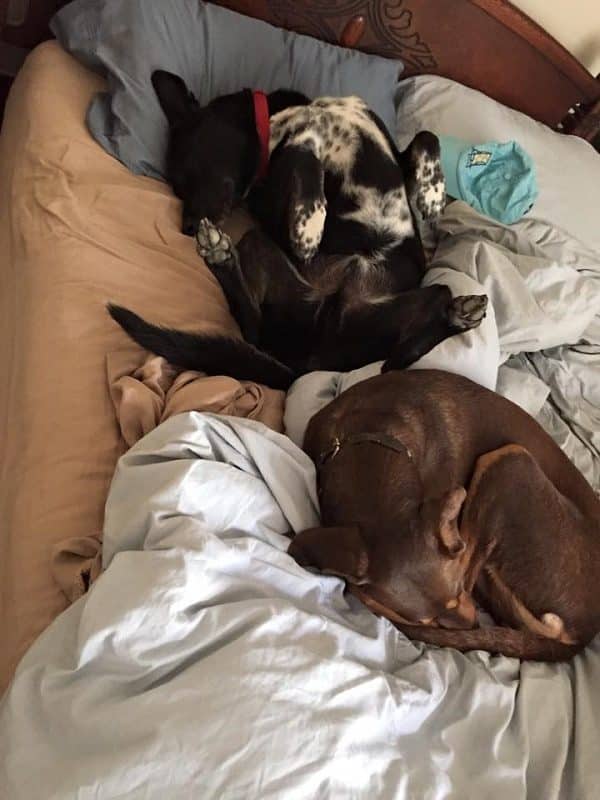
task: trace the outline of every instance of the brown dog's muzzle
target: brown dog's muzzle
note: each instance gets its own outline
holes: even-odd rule
[[[447,610],[435,620],[440,627],[448,629],[471,629],[477,626],[477,609],[471,598],[464,590],[458,598],[458,604],[455,608]]]
[[[446,611],[436,619],[427,624],[432,627],[440,627],[448,629],[470,629],[478,627],[476,606],[469,595],[463,591],[458,599],[458,605],[454,608]],[[360,589],[354,585],[349,585],[350,591],[356,596],[376,615],[385,617],[402,628],[407,625],[414,626],[421,626],[425,623],[411,621],[403,617],[396,612],[380,603],[368,594],[368,590]]]

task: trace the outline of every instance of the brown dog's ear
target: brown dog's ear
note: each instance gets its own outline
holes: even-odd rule
[[[369,583],[367,577],[369,562],[367,549],[357,526],[346,527],[321,527],[306,530],[296,535],[287,552],[302,566],[312,566],[324,573],[336,575],[344,578],[350,583],[359,585]]]
[[[424,514],[428,529],[433,531],[437,536],[445,552],[452,558],[459,556],[465,549],[466,544],[461,536],[458,526],[458,519],[461,509],[466,497],[466,490],[462,487],[457,487],[448,491],[440,497],[430,498],[424,502],[422,514]]]
[[[458,487],[449,491],[444,495],[442,505],[440,516],[439,534],[443,545],[451,557],[456,557],[464,551],[466,544],[462,538],[458,526],[458,518],[467,494],[464,487]]]

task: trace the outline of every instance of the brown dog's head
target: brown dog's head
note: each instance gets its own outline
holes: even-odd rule
[[[316,528],[297,534],[288,551],[302,565],[316,567],[323,572],[342,576],[359,597],[376,612],[400,623],[437,625],[448,628],[473,628],[476,622],[475,605],[463,585],[466,567],[465,551],[466,544],[458,528],[458,517],[466,495],[464,488],[460,487],[449,491],[440,497],[429,498],[403,515],[397,535],[384,535],[379,531],[362,531],[354,526]]]

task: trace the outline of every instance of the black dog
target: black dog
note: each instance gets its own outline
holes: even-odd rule
[[[161,71],[153,73],[153,84],[170,125],[167,167],[169,180],[183,203],[183,233],[197,235],[198,249],[220,283],[245,340],[168,330],[150,324],[126,309],[110,305],[110,314],[139,344],[180,366],[286,388],[297,376],[312,369],[352,369],[385,358],[384,370],[406,367],[448,337],[477,326],[485,314],[486,296],[453,297],[445,285],[418,288],[426,267],[417,216],[434,225],[445,203],[445,186],[439,162],[438,138],[427,132],[417,135],[406,152],[400,153],[380,119],[357,97],[308,99],[294,92],[279,91],[266,96],[249,90],[216,99],[202,109],[179,77]],[[236,248],[217,225],[245,196],[262,229],[248,232]]]

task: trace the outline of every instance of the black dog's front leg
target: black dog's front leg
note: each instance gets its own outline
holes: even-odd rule
[[[427,131],[418,133],[402,156],[407,188],[409,199],[419,212],[422,218],[435,228],[446,204],[446,191],[444,175],[442,170],[440,156],[440,145],[437,136]]]
[[[262,227],[296,263],[303,264],[314,258],[320,246],[327,214],[324,187],[324,170],[318,154],[319,144],[316,135],[301,144],[286,143],[278,146],[271,156],[268,175],[264,183],[253,191],[249,198],[250,211],[260,220]]]
[[[413,319],[410,329],[400,334],[390,355],[382,367],[382,372],[406,368],[428,353],[436,346],[450,337],[478,327],[485,315],[488,301],[486,295],[470,295],[453,298],[448,287],[437,285],[418,290],[414,294],[427,292],[428,306],[418,310]]]
[[[324,192],[324,169],[318,157],[311,149],[300,147],[286,148],[294,167],[292,178],[292,188],[288,212],[288,231],[291,254],[301,262],[308,262],[317,254],[323,234],[326,217],[326,200]]]
[[[219,283],[224,293],[232,315],[238,324],[245,341],[257,345],[259,341],[261,317],[261,311],[253,301],[245,281],[237,250],[228,236],[209,221],[205,219],[200,221],[197,236],[197,250]]]

